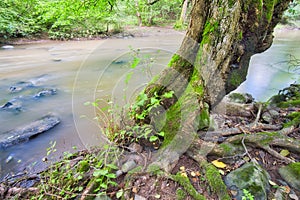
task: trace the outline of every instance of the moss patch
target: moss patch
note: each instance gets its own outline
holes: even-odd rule
[[[180,173],[175,174],[177,175],[172,175],[171,178],[175,181],[179,183],[184,189],[187,193],[193,197],[193,199],[198,200],[205,200],[206,198],[202,195],[198,193],[191,183],[189,179],[189,178],[186,177],[181,175]]]
[[[206,178],[213,192],[214,192],[218,195],[219,199],[225,200],[229,200],[231,199],[227,192],[227,190],[226,186],[223,181],[221,177],[221,176],[216,168],[211,164],[207,164],[205,167],[206,174]]]

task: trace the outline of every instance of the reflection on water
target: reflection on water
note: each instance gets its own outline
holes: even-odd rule
[[[278,30],[275,34],[275,39],[270,49],[260,54],[254,55],[251,60],[250,67],[248,73],[247,80],[239,87],[237,91],[243,92],[247,92],[253,95],[254,98],[259,101],[264,101],[268,100],[271,96],[277,93],[281,89],[288,86],[292,83],[296,82],[300,83],[300,66],[293,66],[290,60],[296,59],[300,59],[300,30],[290,31],[282,30]]]
[[[15,98],[22,99],[22,112],[0,111],[0,133],[7,131],[35,120],[50,112],[60,115],[61,123],[53,129],[25,143],[14,146],[4,150],[0,150],[0,176],[29,166],[37,170],[45,164],[41,161],[45,154],[50,141],[56,141],[57,155],[65,151],[71,151],[73,146],[77,146],[79,149],[104,143],[105,139],[101,133],[100,124],[93,119],[98,112],[97,108],[83,105],[87,102],[99,99],[103,107],[111,99],[121,105],[128,103],[133,96],[144,87],[154,74],[159,73],[167,64],[171,56],[178,48],[182,39],[182,33],[171,32],[166,35],[162,34],[146,37],[127,39],[112,39],[96,41],[49,42],[40,44],[22,45],[17,46],[13,49],[0,50],[0,105]],[[299,71],[295,72],[289,71],[286,62],[290,54],[300,59],[300,33],[296,31],[289,35],[282,35],[279,31],[273,45],[267,52],[253,57],[246,82],[238,90],[250,93],[258,100],[265,100],[282,88],[295,81],[299,81]],[[56,88],[57,94],[35,99],[31,97],[34,92],[30,89],[14,93],[9,93],[9,88],[20,81],[33,82],[36,87],[45,88]],[[132,68],[133,51],[129,48],[142,48],[140,55],[149,61],[141,62],[138,68]],[[98,121],[105,122],[107,118],[103,116]],[[7,160],[10,156],[13,160]]]

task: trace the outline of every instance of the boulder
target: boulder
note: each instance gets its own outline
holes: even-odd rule
[[[35,121],[23,126],[9,131],[4,133],[0,134],[0,149],[2,149],[24,142],[28,141],[30,138],[39,134],[45,132],[54,127],[58,124],[60,123],[60,119],[57,117],[51,114],[49,114]]]
[[[300,191],[300,162],[295,162],[297,163],[291,163],[286,166],[279,168],[279,170],[278,170],[280,175],[290,186],[299,191]]]
[[[270,177],[266,170],[264,170],[259,164],[252,162],[250,162],[245,164],[241,167],[233,171],[226,175],[225,180],[225,184],[227,185],[228,189],[232,190],[232,195],[233,193],[235,194],[234,199],[238,200],[242,200],[243,193],[243,189],[245,189],[253,195],[255,200],[263,200],[267,199],[267,193],[270,188],[268,181],[269,181]]]

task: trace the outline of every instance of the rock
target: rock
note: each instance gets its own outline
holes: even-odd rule
[[[34,85],[32,82],[21,81],[12,86],[8,89],[11,93],[16,93],[35,86]]]
[[[111,200],[111,198],[109,198],[109,197],[105,195],[100,195],[102,196],[98,196],[93,199],[96,200]]]
[[[0,47],[3,49],[14,49],[14,46],[10,45],[5,45]]]
[[[6,158],[5,163],[9,163],[12,159],[13,161],[13,155],[10,155]]]
[[[272,109],[268,110],[269,111],[263,113],[262,115],[262,119],[266,122],[268,123],[272,123],[274,119],[278,118],[280,116],[279,112],[274,109]]]
[[[35,98],[40,98],[41,97],[54,95],[58,92],[57,91],[56,89],[42,89],[42,90],[35,94],[34,97]]]
[[[22,110],[22,102],[20,100],[16,99],[13,99],[9,101],[4,104],[5,105],[0,106],[0,109],[5,110],[16,111],[18,112]]]
[[[235,170],[226,175],[225,179],[225,183],[229,189],[236,190],[237,192],[236,196],[234,196],[235,199],[240,200],[242,199],[243,193],[243,189],[245,189],[251,193],[254,197],[255,200],[263,200],[267,199],[267,193],[270,188],[268,181],[270,177],[266,170],[265,170],[260,166],[254,162],[245,163],[242,167]]]
[[[59,124],[60,122],[59,118],[53,115],[49,114],[50,115],[47,115],[42,118],[22,127],[17,128],[4,133],[0,134],[0,149],[6,148],[10,146],[14,145],[27,141],[32,137],[51,129],[52,128]]]
[[[130,160],[128,161],[122,165],[122,169],[121,167],[122,172],[126,173],[133,169],[137,166],[136,162],[132,160]]]
[[[247,93],[232,93],[228,95],[229,102],[239,103],[242,104],[248,104],[253,102],[254,100],[254,98],[252,97],[253,96]]]
[[[279,168],[279,170],[278,170],[281,177],[292,187],[299,191],[300,191],[300,162],[295,162],[297,163],[290,163],[289,165]]]
[[[60,58],[55,58],[51,60],[55,61],[53,62],[59,62],[63,60]]]
[[[134,199],[135,200],[148,200],[146,198],[141,196],[137,194],[135,194]]]
[[[143,147],[140,145],[136,143],[133,143],[129,145],[129,148],[130,152],[137,153],[141,153],[143,151]]]

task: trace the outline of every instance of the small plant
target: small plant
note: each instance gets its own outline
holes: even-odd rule
[[[250,193],[251,192],[246,189],[243,189],[243,193],[242,200],[254,200],[254,196]]]

